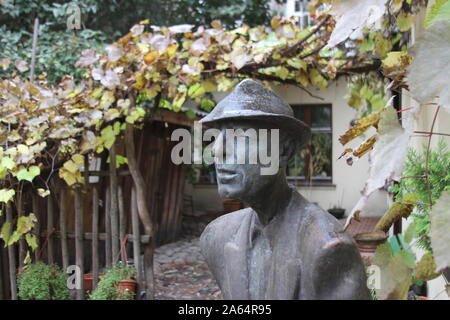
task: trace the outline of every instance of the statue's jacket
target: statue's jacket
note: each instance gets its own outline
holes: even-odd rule
[[[261,227],[256,213],[250,207],[221,216],[209,224],[201,235],[200,244],[208,265],[222,292],[224,299],[370,299],[370,294],[367,288],[365,269],[354,240],[346,233],[342,232],[342,225],[332,216],[316,205],[310,203],[295,191],[286,210],[273,218],[266,229]],[[264,233],[266,246],[264,250],[257,249],[257,238]]]

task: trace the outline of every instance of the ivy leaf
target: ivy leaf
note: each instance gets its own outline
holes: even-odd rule
[[[36,216],[32,213],[31,213],[27,216],[21,216],[18,218],[17,225],[17,232],[21,234],[24,234],[32,230],[36,221],[37,221]]]
[[[375,23],[383,16],[386,9],[386,4],[387,0],[368,0],[364,1],[356,0],[341,0],[333,3],[330,13],[336,18],[337,22],[326,47],[330,48],[334,47],[349,37],[353,32],[358,31]]]
[[[109,150],[114,143],[116,138],[112,125],[108,125],[108,126],[101,130],[101,138],[104,143],[104,146]]]
[[[3,157],[1,161],[1,166],[5,167],[6,169],[11,170],[16,166],[15,162],[9,157]]]
[[[0,190],[0,202],[7,203],[13,198],[15,194],[15,190],[13,189],[5,189],[5,188]]]
[[[196,83],[189,88],[188,93],[189,97],[193,98],[194,99],[202,95],[206,92],[205,88],[200,83]]]
[[[406,300],[407,296],[412,280],[412,270],[409,266],[402,253],[398,253],[390,258],[384,259],[381,264],[377,264],[380,269],[380,287],[376,289],[377,297],[382,300]]]
[[[436,278],[442,274],[439,272],[435,272],[436,268],[436,266],[433,255],[431,252],[426,252],[428,253],[425,253],[417,264],[415,268],[414,276],[414,280],[415,282],[420,281],[424,281],[424,282],[432,280]]]
[[[42,188],[38,188],[37,191],[38,191],[38,195],[43,198],[44,198],[50,194],[50,190],[46,190]]]
[[[411,14],[405,13],[404,14],[403,12],[398,15],[396,20],[397,26],[401,32],[405,32],[411,29],[412,25],[413,25],[415,16]]]
[[[29,69],[28,64],[26,61],[22,60],[16,60],[15,63],[15,65],[18,71],[20,72],[24,72],[28,70]]]
[[[0,238],[4,240],[5,246],[6,247],[9,242],[9,241],[11,234],[11,224],[10,222],[7,222],[3,223],[0,233]]]
[[[36,237],[35,235],[28,233],[25,236],[25,238],[28,244],[32,249],[33,252],[37,247],[38,247]]]
[[[105,48],[106,53],[107,52],[108,57],[108,61],[113,62],[114,62],[120,59],[123,55],[124,54],[123,49],[114,44],[110,45],[107,45]]]
[[[407,77],[407,81],[412,96],[421,103],[430,103],[437,96],[437,102],[450,113],[450,94],[448,76],[450,73],[450,21],[441,21],[443,22],[433,24],[429,29],[426,29],[414,48],[414,59],[409,69],[409,74]]]
[[[18,181],[25,180],[32,182],[34,178],[40,174],[40,168],[37,166],[31,166],[27,169],[28,168],[24,168],[18,171],[17,176]]]
[[[437,200],[430,213],[430,219],[431,223],[430,232],[430,239],[438,271],[450,266],[450,252],[448,246],[450,242],[450,191],[443,191],[439,199]]]

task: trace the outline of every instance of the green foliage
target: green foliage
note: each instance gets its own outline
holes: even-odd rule
[[[28,265],[24,269],[18,276],[18,295],[20,299],[27,300],[65,300],[69,299],[69,290],[67,286],[67,278],[66,276],[57,265],[47,265],[41,262]]]
[[[32,40],[34,17],[38,17],[40,21],[36,66],[36,76],[45,73],[49,82],[54,83],[60,81],[64,75],[70,74],[77,79],[81,78],[84,69],[75,67],[75,63],[80,57],[83,49],[92,48],[100,49],[103,43],[107,38],[103,32],[89,29],[80,30],[75,34],[67,30],[66,21],[66,11],[70,3],[79,4],[82,14],[95,11],[95,1],[74,1],[61,4],[50,1],[16,1],[6,0],[0,4],[0,32],[3,36],[0,38],[1,58],[9,59],[12,63],[8,67],[0,69],[0,77],[6,78],[15,70],[14,62],[20,59],[30,64],[32,51]],[[28,69],[18,73],[23,77],[27,78],[29,73]],[[89,7],[85,3],[90,3]]]
[[[118,289],[118,285],[121,280],[127,280],[131,279],[135,277],[136,271],[134,267],[130,267],[123,264],[117,264],[112,267],[99,282],[97,289],[88,297],[92,300],[129,300],[133,298],[132,293],[126,293],[121,295]]]
[[[431,186],[431,197],[433,205],[444,190],[450,190],[450,152],[442,138],[438,144],[436,150],[430,150],[429,159],[429,170],[428,175]],[[417,178],[407,178],[401,180],[398,185],[393,186],[392,191],[397,193],[396,201],[403,202],[405,197],[408,193],[415,193],[418,197],[418,202],[426,204],[429,203],[429,190],[425,179]],[[430,221],[429,217],[430,207],[419,203],[411,216],[415,225],[415,237],[420,237],[417,243],[418,246],[431,252],[430,241],[428,235],[430,228]],[[426,162],[426,146],[424,146],[424,151],[420,152],[410,148],[404,166],[404,176],[422,176],[425,174]]]
[[[352,76],[348,85],[349,94],[347,98],[347,102],[350,107],[357,109],[360,117],[365,117],[376,111],[380,110],[386,105],[387,101],[385,97],[385,90],[384,92],[385,81],[378,76],[373,74],[366,74],[364,75],[360,75]]]

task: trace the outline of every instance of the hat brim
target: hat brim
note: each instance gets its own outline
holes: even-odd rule
[[[311,137],[311,131],[309,126],[302,121],[290,116],[263,112],[254,110],[241,110],[222,114],[219,118],[215,119],[213,115],[209,114],[200,120],[199,122],[214,127],[218,123],[225,120],[234,120],[238,121],[251,120],[258,120],[265,121],[276,124],[282,130],[286,130],[293,134],[294,139],[297,138],[301,148],[307,144]]]

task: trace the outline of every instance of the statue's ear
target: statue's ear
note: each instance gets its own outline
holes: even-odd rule
[[[282,143],[279,150],[280,154],[280,167],[286,167],[290,159],[295,155],[297,150],[298,150],[298,143],[296,143],[293,139],[287,138],[288,139],[285,138]]]

